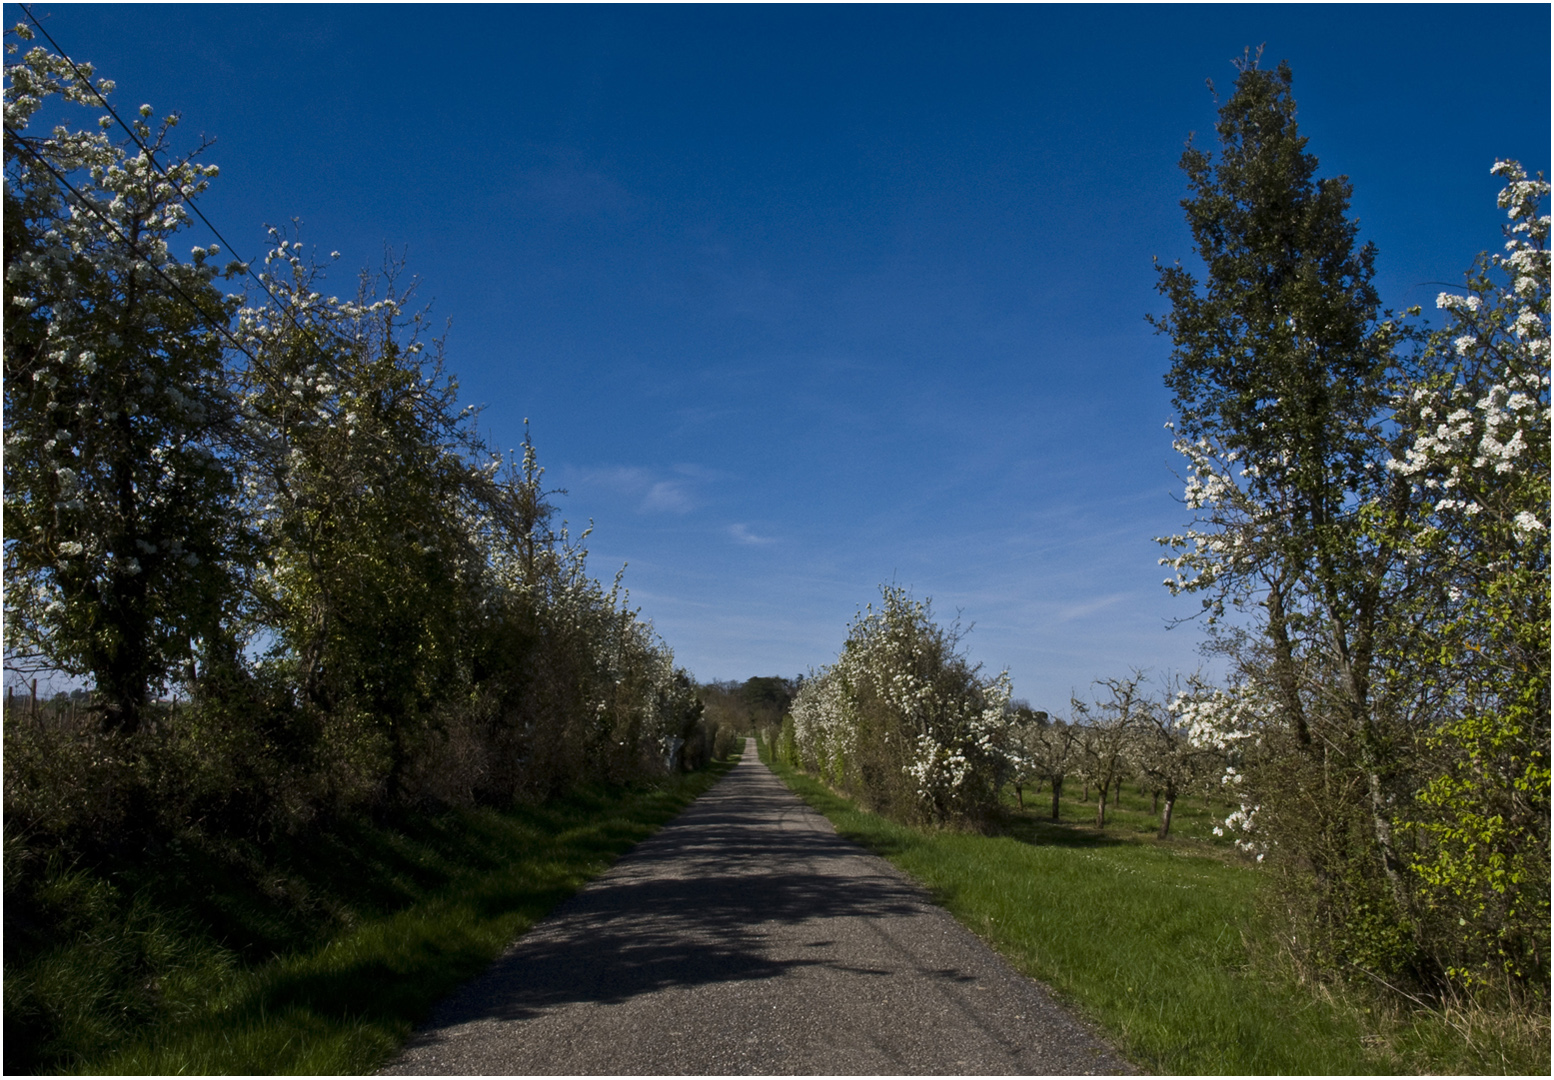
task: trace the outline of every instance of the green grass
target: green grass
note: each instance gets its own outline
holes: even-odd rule
[[[1094,805],[1064,799],[1061,824],[1050,823],[1050,796],[1027,796],[1027,811],[1009,810],[993,835],[905,827],[866,812],[807,775],[778,764],[773,767],[792,789],[833,822],[839,833],[883,855],[929,888],[935,899],[1025,973],[1044,982],[1111,1036],[1125,1055],[1146,1071],[1159,1073],[1324,1074],[1424,1071],[1548,1074],[1548,1025],[1479,1013],[1453,1017],[1416,1010],[1404,1012],[1362,995],[1351,999],[1298,984],[1285,973],[1257,971],[1249,958],[1276,952],[1256,918],[1257,871],[1209,832],[1217,815],[1200,801],[1177,807],[1172,839],[1159,843],[1149,796],[1125,790],[1121,809],[1104,830],[1094,827]]]
[[[52,867],[32,902],[36,917],[54,916],[50,943],[14,965],[9,924],[6,972],[6,1071],[67,1071],[97,1073],[366,1073],[386,1062],[440,998],[484,969],[510,941],[690,803],[733,765],[727,762],[650,788],[587,789],[539,807],[451,812],[384,822],[354,821],[275,852],[228,851],[226,858],[169,850],[105,871]]]

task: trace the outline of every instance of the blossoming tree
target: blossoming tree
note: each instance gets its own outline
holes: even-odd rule
[[[217,250],[197,247],[181,259],[171,246],[190,221],[186,205],[217,173],[194,152],[171,158],[169,142],[178,117],[154,119],[151,105],[142,105],[132,122],[134,142],[110,140],[111,116],[79,129],[66,124],[67,114],[101,110],[113,84],[92,78],[92,70],[33,46],[5,68],[5,575],[7,652],[42,654],[53,665],[93,679],[112,730],[137,730],[147,698],[221,630],[233,592],[233,561],[243,561],[231,457],[225,450],[232,412],[224,378],[223,333],[234,304],[218,290]]]
[[[903,588],[886,586],[878,611],[872,605],[854,621],[838,662],[805,682],[791,708],[802,762],[836,784],[854,791],[876,808],[903,818],[939,821],[978,818],[996,803],[999,785],[1011,772],[1015,715],[1010,706],[1011,686],[1006,672],[988,680],[958,649],[959,632],[935,625],[928,603],[913,600]]]
[[[1541,211],[1550,185],[1506,160],[1492,170],[1506,181],[1498,201],[1509,217],[1504,252],[1482,256],[1461,293],[1443,291],[1436,302],[1449,321],[1432,339],[1421,379],[1398,400],[1398,419],[1413,440],[1387,467],[1410,483],[1414,497],[1406,557],[1427,571],[1400,621],[1392,662],[1416,684],[1438,718],[1422,740],[1421,788],[1408,820],[1427,838],[1411,858],[1421,904],[1444,916],[1448,928],[1439,941],[1449,975],[1469,985],[1492,983],[1508,974],[1523,981],[1547,974],[1549,941],[1550,517],[1549,216]]]
[[[109,759],[150,763],[110,781],[202,792],[235,821],[272,813],[305,817],[324,801],[542,798],[587,778],[627,779],[664,770],[665,745],[699,714],[692,682],[621,589],[590,576],[583,541],[555,528],[532,443],[519,461],[487,450],[443,365],[441,348],[391,262],[342,297],[326,295],[324,273],[291,235],[275,229],[260,263],[218,265],[216,248],[193,246],[186,261],[171,250],[214,170],[194,152],[172,156],[175,115],[156,122],[148,105],[130,120],[124,145],[112,142],[111,85],[68,58],[9,42],[5,95],[5,619],[8,662],[20,655],[87,677],[127,755],[80,755],[79,783],[96,787]],[[169,685],[198,694],[176,723],[149,699]],[[37,761],[81,748],[53,731],[34,747]],[[254,280],[246,296],[224,296],[217,279],[246,274]],[[23,756],[7,731],[7,765]],[[149,708],[160,720],[154,734],[141,723]]]

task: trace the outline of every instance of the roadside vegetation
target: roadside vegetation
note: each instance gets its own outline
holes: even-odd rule
[[[698,686],[698,694],[703,706],[702,730],[719,740],[727,740],[719,746],[742,747],[747,733],[778,728],[790,707],[803,678],[791,679],[778,676],[757,676],[743,681],[717,681]]]
[[[219,244],[191,245],[198,200],[218,175],[201,144],[179,139],[178,114],[114,107],[112,82],[35,41],[42,27],[20,24],[7,33],[4,108],[4,646],[8,675],[64,674],[82,690],[55,700],[8,696],[4,717],[5,1070],[361,1071],[430,1001],[643,829],[696,783],[679,777],[731,749],[733,736],[705,724],[696,686],[621,587],[592,575],[585,541],[562,522],[532,441],[506,454],[486,444],[474,409],[460,405],[445,346],[398,260],[338,284],[293,231],[271,228],[263,257],[245,265]],[[163,1050],[174,1027],[206,1049]]]
[[[1226,686],[1191,686],[1180,715],[1201,742],[1221,751],[1240,806],[1227,825],[1264,860],[1302,967],[1314,977],[1392,983],[1423,999],[1470,1000],[1547,1016],[1550,972],[1550,290],[1548,183],[1509,160],[1483,163],[1502,183],[1503,238],[1435,302],[1443,325],[1382,309],[1374,283],[1377,254],[1350,217],[1347,177],[1324,178],[1297,127],[1290,68],[1263,69],[1250,53],[1218,115],[1218,153],[1190,144],[1181,161],[1190,193],[1183,203],[1198,258],[1193,266],[1159,265],[1158,286],[1170,312],[1150,321],[1172,345],[1166,382],[1176,405],[1175,445],[1188,465],[1183,497],[1194,518],[1180,534],[1161,538],[1172,591],[1198,597],[1210,647],[1228,661]]]
[[[587,785],[542,805],[387,813],[375,821],[360,817],[265,847],[191,834],[90,866],[51,861],[22,911],[7,902],[5,1003],[6,1073],[81,1072],[168,1074],[368,1073],[385,1063],[439,999],[484,969],[510,941],[690,803],[728,769],[729,760],[696,773],[626,786]]]

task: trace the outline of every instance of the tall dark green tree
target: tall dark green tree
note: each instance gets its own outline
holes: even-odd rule
[[[1290,831],[1281,844],[1285,866],[1312,886],[1306,901],[1329,925],[1354,924],[1358,910],[1391,912],[1382,921],[1398,928],[1408,897],[1392,823],[1397,795],[1408,788],[1404,718],[1378,683],[1378,635],[1408,575],[1399,571],[1398,524],[1410,500],[1409,485],[1385,467],[1400,448],[1386,418],[1405,373],[1399,358],[1400,332],[1383,311],[1373,284],[1375,249],[1359,240],[1346,177],[1324,178],[1298,129],[1289,66],[1265,70],[1249,55],[1240,64],[1234,92],[1219,108],[1217,157],[1190,144],[1181,161],[1191,190],[1183,205],[1204,270],[1202,281],[1181,264],[1159,268],[1158,287],[1172,308],[1152,323],[1174,343],[1167,381],[1177,410],[1178,445],[1193,464],[1186,495],[1199,516],[1189,533],[1164,540],[1176,548],[1174,589],[1206,592],[1206,604],[1216,616],[1229,601],[1249,612],[1261,632],[1240,658],[1277,706],[1279,737],[1288,741],[1289,800],[1264,799],[1264,826],[1285,814]],[[1389,956],[1408,952],[1394,941]]]
[[[1351,189],[1346,177],[1318,179],[1318,162],[1297,129],[1290,68],[1265,71],[1247,58],[1217,124],[1220,158],[1189,144],[1182,160],[1192,195],[1182,203],[1206,274],[1202,282],[1180,264],[1159,268],[1159,289],[1171,302],[1171,313],[1151,321],[1175,344],[1167,384],[1173,392],[1181,437],[1207,443],[1244,468],[1234,478],[1252,504],[1274,512],[1280,527],[1262,537],[1252,581],[1260,587],[1286,707],[1303,742],[1311,736],[1300,697],[1295,691],[1293,623],[1303,587],[1316,589],[1310,599],[1325,610],[1358,707],[1368,698],[1369,623],[1378,599],[1373,584],[1386,556],[1356,549],[1355,493],[1386,477],[1377,473],[1378,419],[1390,389],[1396,332],[1382,316],[1373,280],[1375,249],[1357,242],[1358,225],[1347,216]]]

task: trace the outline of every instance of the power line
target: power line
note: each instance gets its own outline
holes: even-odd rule
[[[276,308],[299,333],[303,333],[303,328],[287,304],[280,299],[265,280],[253,271],[251,262],[240,257],[233,246],[202,211],[189,193],[171,177],[157,160],[153,151],[142,142],[138,135],[119,115],[103,95],[84,74],[74,60],[59,44],[33,14],[27,4],[19,4],[25,15],[75,73],[80,84],[86,87],[139,148],[153,168],[177,190],[182,202],[192,210],[243,269],[271,299]],[[256,357],[223,330],[228,339],[259,368],[263,367]],[[327,364],[329,359],[316,343],[310,342],[315,353]],[[210,317],[196,307],[198,312],[210,322]],[[12,136],[20,139],[13,130]]]
[[[236,257],[235,249],[202,211],[180,183],[173,180],[133,129],[124,122],[113,107],[33,14],[27,5],[20,4],[26,16],[74,72],[80,84],[86,86],[141,151],[154,169],[174,187],[183,203],[191,209],[235,258],[245,273],[259,285],[275,304],[278,311],[301,335],[311,349],[327,366],[330,362],[328,355],[306,332],[291,309],[252,268],[251,263]],[[185,304],[221,334],[261,372],[267,367],[233,335],[225,324],[213,318],[139,248],[88,199],[84,196],[18,132],[6,125],[5,130],[14,143],[27,151],[54,176],[58,182],[114,232],[124,244],[150,266]]]
[[[24,14],[74,72],[80,84],[86,87],[139,148],[154,170],[173,186],[183,203],[193,211],[242,268],[260,287],[276,306],[277,311],[302,335],[318,358],[328,364],[329,358],[316,342],[310,340],[294,313],[263,278],[254,272],[251,262],[240,257],[233,246],[202,211],[183,185],[172,178],[131,126],[127,124],[71,57],[50,34],[26,4],[19,4]],[[260,370],[265,370],[265,365],[236,339],[224,324],[219,323],[190,298],[113,224],[104,220],[130,249],[143,258],[188,306],[214,327]],[[72,187],[67,180],[18,133],[7,126],[6,130],[18,144],[29,151],[73,195],[102,219],[95,206]]]
[[[251,362],[257,371],[265,371],[268,367],[234,335],[223,321],[216,319],[199,304],[144,251],[131,240],[118,225],[102,213],[100,209],[80,192],[35,148],[23,137],[8,125],[4,125],[4,131],[14,146],[24,150],[46,169],[61,186],[73,196],[77,204],[83,206],[109,228],[120,241],[166,283],[174,295],[218,332]],[[323,351],[314,346],[319,356],[327,359]]]
[[[197,303],[145,252],[135,245],[115,223],[103,214],[92,201],[83,196],[39,151],[9,125],[5,125],[4,130],[14,145],[26,151],[54,177],[75,199],[78,205],[84,206],[113,231],[120,240],[167,284],[180,299],[259,368],[263,368],[259,361],[230,331],[224,323],[215,319]]]
[[[266,282],[253,271],[250,262],[241,258],[235,249],[204,214],[191,195],[185,192],[181,184],[176,184],[156,159],[153,152],[140,139],[137,133],[123,121],[114,108],[84,74],[74,61],[48,32],[26,4],[20,4],[21,10],[71,68],[82,85],[86,86],[146,157],[154,169],[176,187],[180,196],[233,257],[243,266],[244,271],[258,283],[282,311],[286,311],[286,307]],[[287,312],[294,327],[300,330],[300,324]]]

